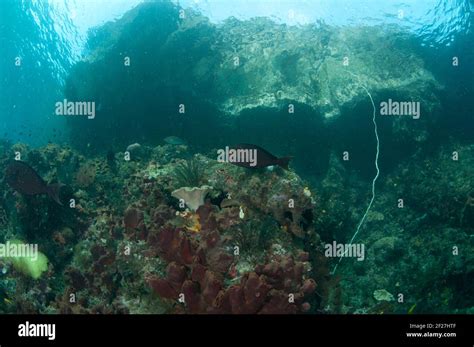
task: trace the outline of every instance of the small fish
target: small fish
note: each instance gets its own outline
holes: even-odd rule
[[[169,136],[164,139],[165,144],[166,143],[172,145],[186,145],[186,141],[176,136]]]
[[[256,153],[256,159],[254,163],[247,161],[242,161],[236,162],[228,161],[231,163],[238,166],[249,168],[263,168],[271,166],[277,165],[281,167],[286,170],[288,170],[288,165],[292,157],[283,157],[279,158],[262,148],[256,145],[250,144],[239,144],[234,146],[229,150],[233,149],[238,151],[243,150],[253,151],[253,153]]]
[[[245,215],[244,211],[243,210],[242,206],[240,206],[239,211],[239,217],[240,219],[244,219]]]
[[[138,143],[132,143],[134,144],[130,144],[126,149],[126,151],[131,152],[135,151],[141,148],[141,145]]]
[[[48,185],[37,173],[34,169],[24,162],[20,161],[14,161],[8,165],[5,171],[5,178],[7,183],[16,191],[22,194],[29,195],[47,194],[53,200],[60,205],[62,205],[59,197],[60,189],[64,185],[60,183]]]

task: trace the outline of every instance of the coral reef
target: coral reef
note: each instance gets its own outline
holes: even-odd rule
[[[474,155],[473,146],[452,143],[441,147],[429,156],[417,154],[407,163],[403,163],[386,177],[384,184],[378,187],[377,198],[357,241],[367,246],[366,260],[362,262],[346,259],[342,261],[338,270],[338,287],[342,289],[336,309],[333,304],[330,310],[344,313],[461,313],[471,312],[474,305],[472,289],[459,289],[468,287],[473,275],[474,264],[472,234],[473,210],[468,203],[473,181],[469,171],[473,164]],[[320,189],[319,204],[325,213],[318,215],[315,222],[323,239],[343,242],[349,238],[358,217],[363,213],[362,208],[355,207],[360,196],[359,191],[344,172],[340,165],[334,164]],[[388,297],[385,292],[391,293],[395,300],[382,304],[374,295]],[[453,150],[459,153],[462,160],[453,160]],[[324,295],[328,300],[331,296]]]
[[[206,187],[199,188],[199,199],[184,198],[188,206],[181,206],[175,199],[176,167],[182,168],[183,162],[166,152],[176,153],[176,146],[165,145],[152,148],[142,145],[140,160],[120,160],[122,153],[116,153],[111,167],[111,155],[87,159],[72,149],[49,145],[33,150],[22,146],[23,155],[32,160],[34,168],[43,175],[65,183],[63,201],[75,201],[72,205],[57,206],[41,196],[26,197],[5,188],[4,206],[16,206],[5,220],[9,240],[15,238],[37,243],[51,261],[47,272],[33,283],[6,266],[5,281],[13,281],[17,285],[6,288],[13,303],[5,312],[35,313],[161,313],[169,312],[212,313],[299,313],[316,311],[321,301],[315,294],[316,284],[324,285],[326,279],[313,277],[313,266],[326,266],[309,260],[304,250],[304,240],[316,240],[311,217],[316,206],[311,198],[303,194],[305,184],[294,172],[280,170],[250,173],[244,168],[218,162],[202,155],[196,155],[194,160],[200,163],[199,177],[217,185],[211,190]],[[266,203],[280,189],[285,198]],[[15,222],[26,227],[21,230],[12,228]],[[287,197],[295,200],[295,205],[288,205]],[[47,157],[51,165],[43,165]],[[32,295],[34,304],[27,304]],[[87,175],[93,171],[93,180]],[[180,294],[185,296],[180,303]]]
[[[472,117],[462,118],[472,111],[472,100],[465,100],[473,91],[466,57],[458,67],[460,41],[448,32],[445,53],[438,50],[442,40],[430,47],[428,35],[418,33],[393,25],[332,26],[321,22],[294,26],[259,16],[244,20],[231,17],[216,25],[193,7],[182,9],[176,0],[143,1],[121,17],[89,31],[84,56],[71,58],[58,75],[69,74],[61,85],[64,99],[97,102],[93,123],[83,117],[65,117],[71,146],[51,143],[33,148],[39,138],[27,144],[0,140],[0,168],[12,167],[12,160],[20,160],[33,169],[27,179],[9,180],[7,173],[0,180],[0,242],[35,243],[41,251],[36,262],[28,257],[0,259],[0,313],[68,313],[77,314],[142,313],[259,314],[474,313],[474,215]],[[277,157],[291,159],[290,165],[243,167],[215,160],[217,153],[233,145],[246,150],[250,143],[267,148]],[[423,115],[385,115],[381,108],[385,100],[418,103]],[[28,194],[23,188],[37,178],[61,188],[56,202],[44,194]],[[337,243],[346,248],[362,246],[361,258],[324,249]],[[9,114],[17,114],[24,99],[17,103],[4,103]],[[338,271],[328,272],[340,260]],[[20,174],[10,169],[10,178]]]
[[[300,260],[296,260],[291,256],[272,256],[267,265],[257,265],[254,271],[241,275],[229,270],[234,261],[234,257],[225,251],[224,242],[217,231],[209,231],[204,234],[199,243],[195,242],[180,231],[175,229],[165,229],[160,232],[158,244],[159,251],[169,263],[166,270],[166,277],[151,275],[147,276],[147,281],[153,290],[161,297],[177,302],[181,301],[185,305],[176,307],[177,312],[204,313],[253,314],[257,313],[272,314],[296,313],[310,311],[311,305],[304,300],[316,290],[316,282],[310,278],[306,278],[308,271],[308,263]],[[227,279],[233,282],[240,278],[237,284],[224,285]],[[301,254],[300,259],[307,260],[307,254]]]
[[[37,243],[50,264],[35,280],[23,275],[7,262],[1,262],[2,282],[0,289],[9,302],[0,305],[1,312],[34,313],[323,313],[393,313],[470,312],[474,306],[471,286],[467,285],[473,275],[472,241],[472,183],[469,173],[473,158],[472,146],[453,143],[434,152],[431,157],[419,158],[390,172],[379,187],[377,197],[357,241],[367,246],[365,262],[343,259],[336,275],[329,274],[330,259],[324,256],[324,242],[344,242],[352,233],[368,198],[367,183],[347,174],[347,170],[335,156],[331,156],[331,168],[320,183],[310,188],[294,171],[280,169],[252,171],[197,154],[194,158],[202,164],[202,175],[213,189],[202,194],[196,206],[183,206],[175,200],[175,168],[183,161],[175,160],[176,146],[167,145],[150,148],[144,145],[140,160],[120,160],[124,153],[115,153],[114,168],[109,166],[110,156],[87,159],[74,150],[51,145],[33,150],[20,144],[14,145],[42,176],[65,183],[63,201],[74,200],[74,205],[59,206],[43,196],[21,196],[1,181],[3,215],[1,241],[17,239]],[[89,163],[94,163],[96,174],[92,184],[84,186],[76,180],[76,171]],[[13,147],[7,147],[0,159],[4,164]],[[452,160],[453,147],[460,154],[461,161]],[[397,205],[400,198],[405,202],[402,208]],[[46,157],[52,165],[44,165]],[[434,184],[443,189],[432,190]]]

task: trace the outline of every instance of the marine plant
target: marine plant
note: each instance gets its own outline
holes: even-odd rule
[[[193,158],[179,163],[174,169],[173,174],[175,180],[178,187],[198,187],[205,183],[204,175],[204,171],[202,165],[195,159]]]

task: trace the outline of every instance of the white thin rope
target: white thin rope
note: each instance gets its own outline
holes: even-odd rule
[[[364,85],[360,81],[359,77],[351,72],[347,71],[352,75],[356,77],[359,82],[359,85],[362,87],[369,97],[373,107],[373,115],[372,119],[374,126],[374,131],[377,143],[376,148],[376,155],[375,160],[376,174],[372,182],[372,196],[368,206],[355,231],[349,243],[349,247],[346,247],[346,250],[342,256],[340,257],[338,262],[333,269],[332,274],[335,274],[338,266],[349,249],[353,242],[357,236],[370,210],[375,199],[375,185],[380,173],[378,162],[380,149],[380,143],[378,134],[378,130],[376,120],[376,110],[374,102],[372,97],[370,93]]]

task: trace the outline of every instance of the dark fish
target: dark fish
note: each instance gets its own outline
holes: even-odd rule
[[[186,141],[176,136],[169,136],[164,139],[165,143],[173,145],[186,145]]]
[[[115,154],[112,150],[108,150],[106,154],[106,158],[108,163],[110,164],[112,164],[110,163],[115,164]]]
[[[51,198],[58,204],[62,205],[59,196],[60,188],[64,185],[59,183],[48,185],[37,173],[34,169],[24,162],[20,161],[14,161],[7,166],[5,173],[5,177],[6,181],[13,189],[22,194],[29,195],[47,194]]]
[[[288,170],[288,165],[292,157],[285,157],[279,158],[270,153],[264,149],[256,145],[250,144],[238,144],[230,148],[236,150],[246,150],[255,151],[256,155],[256,162],[252,163],[249,161],[242,161],[236,162],[228,161],[231,163],[238,166],[249,168],[262,168],[277,165],[281,167],[286,170]]]
[[[117,168],[115,154],[112,150],[108,150],[106,156],[107,163],[109,167],[112,171],[116,171]]]
[[[227,199],[227,198],[221,201],[220,207],[223,209],[223,208],[238,207],[242,204],[237,201],[238,200],[231,199]]]

